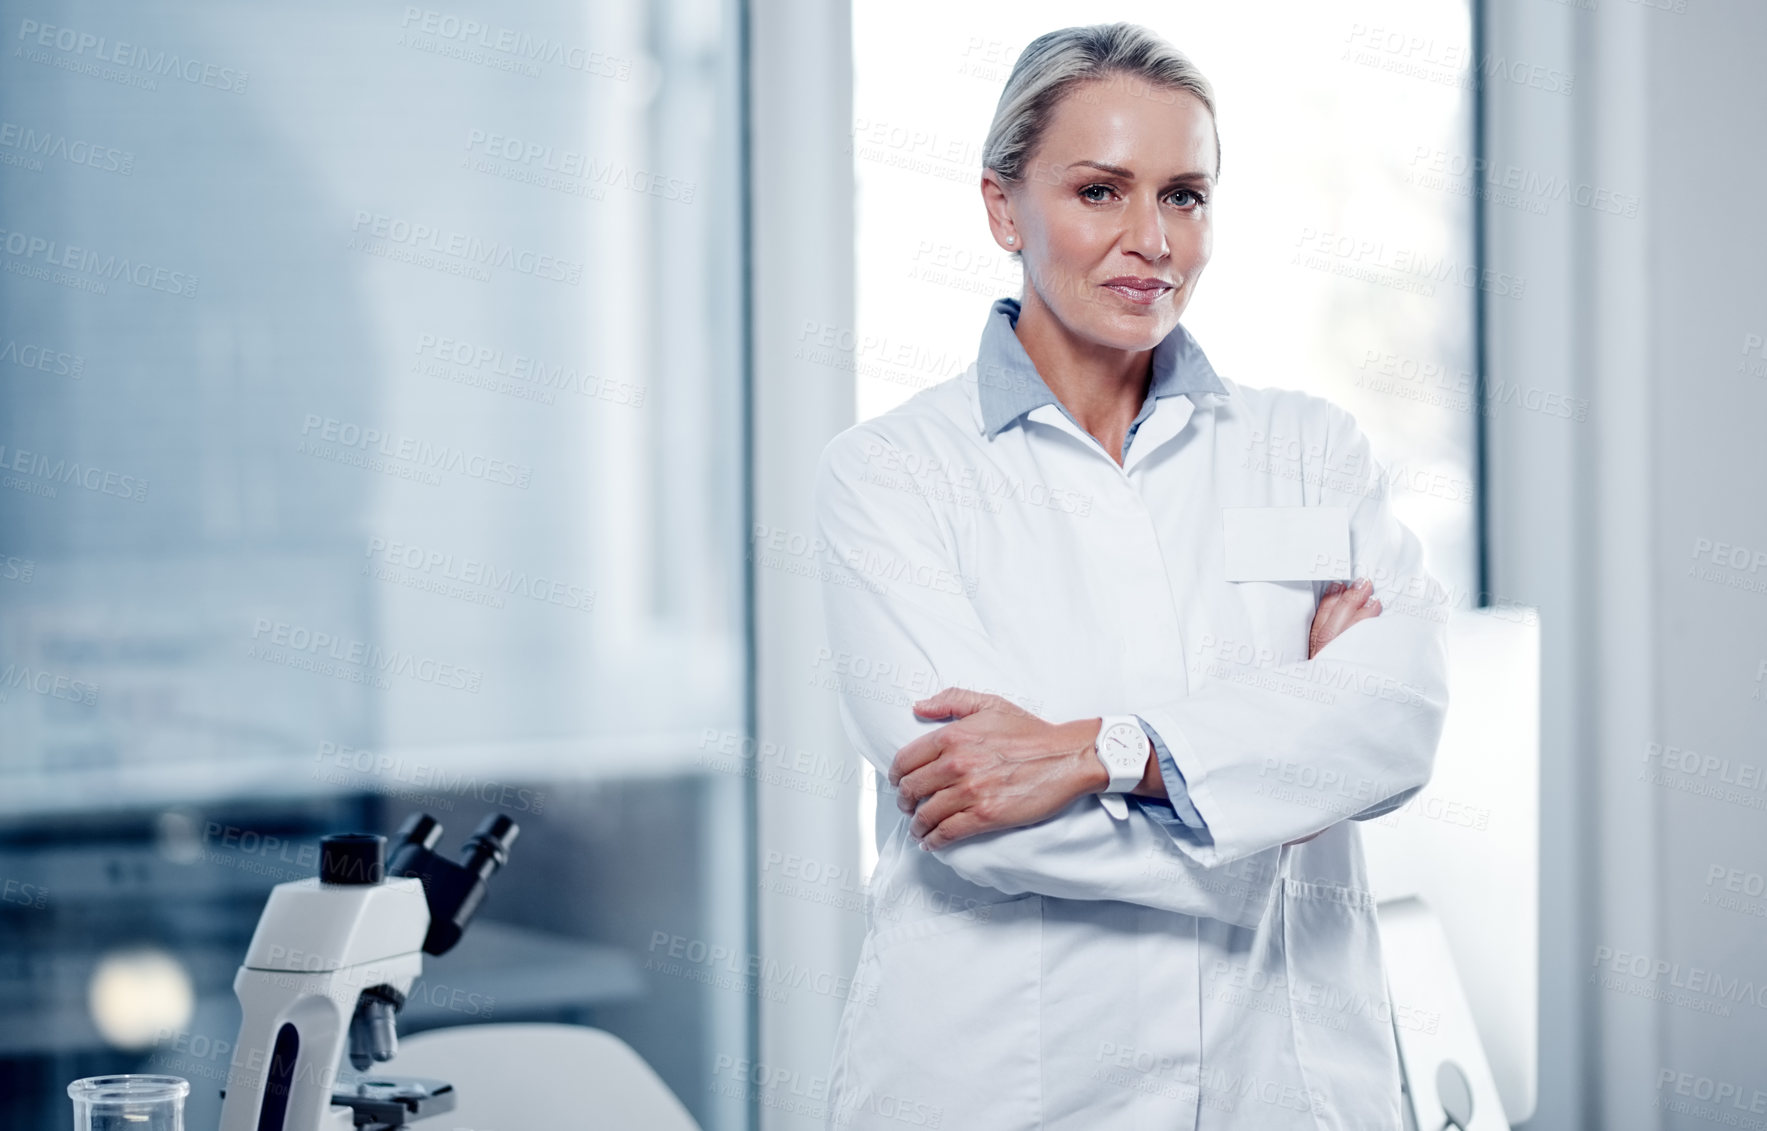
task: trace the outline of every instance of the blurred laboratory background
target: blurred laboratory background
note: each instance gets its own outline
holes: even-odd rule
[[[212,1126],[239,1020],[231,982],[270,885],[314,873],[318,835],[355,828],[389,832],[415,808],[437,816],[451,851],[486,812],[508,813],[523,831],[484,917],[401,1014],[407,1030],[477,1021],[570,1020],[616,1031],[664,1075],[707,1127],[742,1127],[742,1106],[703,1088],[715,1056],[744,1048],[752,1006],[734,962],[733,990],[643,968],[656,933],[748,950],[744,760],[743,364],[739,80],[733,5],[697,0],[495,5],[473,12],[378,4],[6,4],[0,213],[5,231],[0,520],[0,876],[19,885],[0,909],[0,1125],[62,1126],[67,1079],[140,1067],[191,1079],[191,1126]]]
[[[1483,1034],[1519,1126],[1539,1131],[1767,1125],[1767,698],[1767,220],[1755,199],[1767,177],[1767,7],[1754,0],[1294,0],[1252,5],[1184,0],[470,0],[464,3],[0,0],[0,1126],[65,1127],[68,1080],[119,1071],[189,1078],[188,1126],[214,1127],[240,1018],[232,981],[272,885],[314,874],[320,836],[436,815],[452,848],[488,813],[514,817],[522,833],[461,947],[426,966],[400,1032],[530,1020],[594,1026],[627,1042],[707,1131],[823,1128],[830,1046],[865,929],[875,783],[841,732],[806,488],[826,440],[968,366],[989,304],[1024,284],[986,229],[978,189],[982,138],[1017,53],[1048,29],[1126,18],[1185,50],[1216,86],[1223,151],[1213,262],[1184,321],[1226,377],[1322,394],[1356,414],[1457,610],[1532,630],[1526,863],[1528,1031]],[[1443,853],[1515,855],[1497,832],[1436,818]]]

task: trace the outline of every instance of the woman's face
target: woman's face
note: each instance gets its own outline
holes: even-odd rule
[[[1071,334],[1103,346],[1126,350],[1150,349],[1175,328],[1213,251],[1209,209],[1217,159],[1212,116],[1194,94],[1115,76],[1074,86],[1057,105],[1020,181],[1003,183],[989,171],[982,186],[996,240],[1007,250],[1022,250],[1028,286]]]

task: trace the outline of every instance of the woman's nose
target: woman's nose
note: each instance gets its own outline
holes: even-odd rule
[[[1133,200],[1124,214],[1127,227],[1124,233],[1125,250],[1133,252],[1149,260],[1162,260],[1169,252],[1164,225],[1160,216],[1158,200]]]

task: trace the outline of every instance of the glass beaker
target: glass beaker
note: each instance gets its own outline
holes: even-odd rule
[[[183,1131],[183,1106],[190,1087],[186,1080],[173,1076],[140,1074],[99,1076],[77,1080],[68,1085],[68,1093],[74,1103],[74,1131]]]

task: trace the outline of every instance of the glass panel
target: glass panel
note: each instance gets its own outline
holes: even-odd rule
[[[270,884],[313,874],[318,835],[353,828],[390,832],[409,811],[436,814],[451,854],[485,813],[512,815],[523,830],[479,920],[455,952],[430,960],[400,1028],[537,1019],[593,1023],[630,1041],[709,1129],[740,1126],[743,1105],[705,1092],[716,1056],[745,1057],[750,996],[665,953],[679,939],[737,948],[746,937],[744,779],[707,755],[708,737],[740,736],[747,691],[742,642],[740,252],[735,0],[531,0],[466,8],[344,3],[1,3],[8,43],[0,68],[0,830],[0,1125],[42,1126],[65,1119],[66,1081],[107,1072],[161,1071],[191,1078],[190,1125],[211,1126],[239,1015],[230,984]]]

